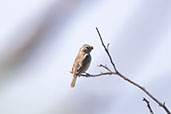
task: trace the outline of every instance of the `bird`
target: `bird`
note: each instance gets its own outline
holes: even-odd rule
[[[72,82],[71,83],[71,87],[74,87],[76,82],[77,77],[81,75],[81,74],[86,72],[90,65],[91,61],[91,57],[90,53],[93,49],[93,46],[87,45],[89,44],[84,44],[80,49],[77,55],[73,64],[72,70],[71,72],[73,76]]]

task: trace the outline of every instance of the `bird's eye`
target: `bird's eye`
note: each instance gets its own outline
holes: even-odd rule
[[[89,49],[89,47],[86,47],[86,49]]]

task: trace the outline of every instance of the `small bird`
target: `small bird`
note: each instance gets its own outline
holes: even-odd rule
[[[73,78],[71,83],[71,87],[74,87],[76,82],[77,76],[79,76],[82,74],[80,73],[85,73],[89,66],[91,61],[91,57],[90,53],[93,48],[93,47],[87,44],[84,44],[80,49],[76,58],[75,57],[75,61],[74,61],[71,73],[73,74]]]

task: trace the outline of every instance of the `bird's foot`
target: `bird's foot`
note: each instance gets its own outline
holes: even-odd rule
[[[87,75],[91,75],[89,73],[85,73]]]

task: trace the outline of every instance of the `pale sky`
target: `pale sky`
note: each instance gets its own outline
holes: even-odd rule
[[[111,68],[109,60],[101,44],[95,28],[98,27],[105,43],[110,43],[109,49],[119,71],[129,78],[143,86],[162,102],[166,102],[166,106],[171,110],[171,94],[170,90],[171,70],[171,50],[171,1],[169,0],[97,0],[15,0],[11,1],[7,0],[5,1],[0,1],[0,61],[0,114],[148,114],[149,112],[144,101],[142,101],[143,97],[149,100],[155,114],[161,114],[166,113],[158,105],[139,89],[131,85],[122,79],[116,76],[108,76],[93,78],[86,78],[82,77],[78,79],[75,88],[69,87],[73,76],[68,72],[71,70],[73,62],[78,51],[81,46],[86,43],[92,45],[94,48],[92,52],[92,61],[90,67],[87,72],[95,74],[105,70],[96,66],[100,64],[106,64]]]

